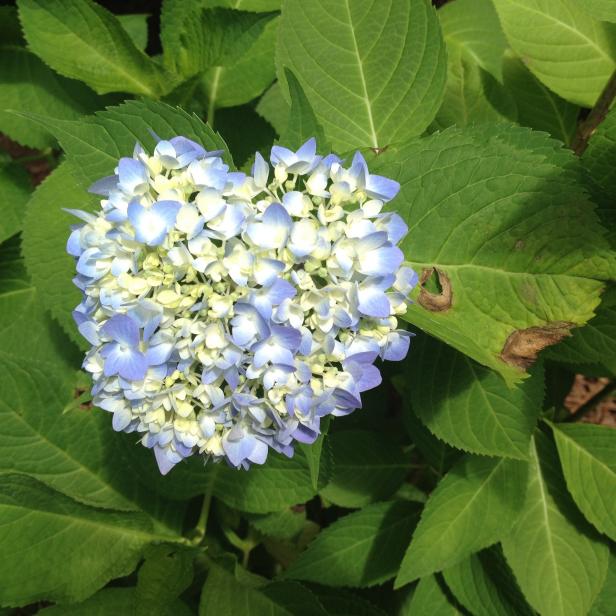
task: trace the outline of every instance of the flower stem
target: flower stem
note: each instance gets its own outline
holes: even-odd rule
[[[194,545],[199,545],[205,537],[209,515],[211,509],[211,505],[218,467],[215,467],[212,471],[209,483],[204,495],[200,515],[195,528],[195,535],[192,541]]]

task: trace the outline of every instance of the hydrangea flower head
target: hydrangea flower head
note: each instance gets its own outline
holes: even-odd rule
[[[311,443],[319,436],[322,417],[346,415],[361,405],[361,393],[382,381],[375,360],[403,360],[409,347],[410,334],[398,328],[396,316],[405,312],[410,291],[417,282],[416,272],[403,265],[403,254],[397,246],[408,230],[400,216],[380,210],[400,189],[395,181],[369,173],[365,159],[358,152],[348,167],[336,155],[318,156],[313,138],[296,152],[275,145],[269,164],[257,153],[251,176],[230,170],[218,152],[210,152],[185,137],[159,141],[151,156],[138,145],[132,157],[120,158],[114,176],[98,181],[90,190],[103,197],[98,213],[72,212],[82,219],[69,236],[67,251],[76,258],[76,283],[84,295],[73,315],[81,333],[92,345],[82,365],[92,374],[94,403],[113,414],[114,430],[139,433],[142,444],[153,450],[162,474],[193,453],[244,468],[265,462],[269,448],[291,457],[295,442]]]

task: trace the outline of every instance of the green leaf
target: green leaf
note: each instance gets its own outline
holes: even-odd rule
[[[12,236],[21,230],[22,223],[25,213],[25,207],[32,190],[30,178],[25,170],[16,164],[0,165],[0,243]]]
[[[12,6],[0,6],[0,46],[4,47],[13,46],[20,46],[24,44],[23,34],[20,26],[16,7]]]
[[[317,582],[329,586],[367,587],[382,583],[394,577],[399,566],[405,546],[417,521],[417,504],[399,501],[373,504],[341,518],[320,533],[283,575],[288,578]]]
[[[616,287],[611,287],[604,294],[595,316],[587,325],[574,331],[572,336],[562,341],[559,345],[548,351],[547,356],[557,361],[579,364],[599,363],[606,367],[611,374],[616,374]]]
[[[208,102],[209,111],[208,118],[212,116],[215,109],[240,105],[247,103],[263,93],[266,89],[275,79],[275,71],[274,56],[279,17],[268,21],[260,35],[253,44],[234,64],[209,68],[200,78],[200,88]]]
[[[532,451],[529,473],[529,482],[524,507],[511,533],[501,541],[505,555],[527,600],[533,608],[545,616],[574,616],[587,613],[593,601],[601,588],[606,575],[609,553],[607,546],[594,537],[593,531],[578,512],[566,490],[553,444],[541,433],[537,433]]]
[[[197,117],[163,103],[143,100],[145,101],[129,101],[75,122],[55,120],[44,120],[45,124],[57,138],[69,159],[75,160],[74,171],[86,190],[95,181],[113,173],[120,157],[132,155],[136,142],[140,143],[146,148],[153,148],[156,142],[151,131],[163,140],[179,135],[195,140],[208,150],[223,150],[223,157],[228,164],[234,165],[224,141],[219,135]]]
[[[443,102],[433,122],[433,127],[443,129],[454,125],[461,127],[466,125],[505,121],[507,117],[515,120],[516,114],[515,104],[503,87],[495,78],[479,66],[469,54],[459,48],[455,47],[448,52],[448,75]]]
[[[69,374],[79,366],[80,358],[76,349],[70,344],[58,326],[43,309],[36,290],[28,281],[20,254],[19,236],[15,236],[0,245],[0,349],[14,358],[52,362],[59,371]]]
[[[290,460],[281,454],[270,451],[267,462],[261,466],[253,466],[249,472],[239,472],[235,469],[220,465],[215,476],[214,494],[228,505],[237,509],[253,513],[266,513],[280,510],[286,507],[307,501],[316,494],[309,463],[303,450],[298,447]]]
[[[493,0],[501,21],[503,29],[512,48],[525,62],[528,67],[539,80],[561,97],[575,104],[592,107],[616,67],[612,38],[614,32],[608,25],[597,21],[584,12],[579,3],[572,0]]]
[[[206,8],[197,4],[182,10],[182,21],[174,20],[171,33],[166,37],[167,43],[164,49],[164,59],[166,66],[187,78],[214,66],[232,66],[252,47],[262,34],[266,26],[274,17],[274,13],[259,13],[223,8]]]
[[[300,533],[304,528],[306,524],[306,515],[305,511],[295,511],[291,509],[285,509],[281,511],[268,514],[245,514],[251,526],[261,533],[267,536],[280,539],[291,539]]]
[[[269,616],[326,616],[326,613],[315,596],[306,588],[300,584],[286,581],[267,584],[266,580],[259,582],[251,577],[236,564],[234,568],[210,561],[210,568],[201,596],[199,608],[199,616],[216,616],[236,614],[244,616],[261,616],[265,614]]]
[[[457,0],[443,6],[437,13],[443,33],[443,38],[447,44],[449,53],[453,51],[462,51],[480,67],[502,82],[502,60],[506,45],[505,37],[500,26],[498,16],[490,0]]]
[[[17,606],[44,600],[65,602],[78,601],[86,598],[113,578],[129,574],[136,566],[143,548],[154,541],[172,540],[176,538],[155,533],[146,514],[105,511],[81,504],[25,475],[6,474],[0,476],[0,541],[3,546],[3,557],[0,563],[0,574],[3,581],[0,587],[0,605]]]
[[[280,142],[290,149],[297,149],[312,137],[316,138],[318,146],[323,149],[327,148],[326,141],[323,129],[319,123],[309,102],[299,82],[295,76],[290,70],[285,68],[285,78],[289,89],[291,100],[291,106],[286,128],[280,138]]]
[[[530,609],[521,593],[511,572],[499,551],[490,549],[472,555],[467,559],[444,571],[443,575],[447,585],[457,600],[471,613],[475,616],[533,616],[534,611]]]
[[[616,192],[616,181],[614,177],[613,170],[616,163],[616,110],[609,112],[604,120],[595,131],[590,139],[588,146],[582,157],[582,163],[585,173],[584,177],[586,185],[594,200],[599,206],[598,212],[603,222],[610,232],[610,238],[612,246],[616,247],[616,201],[613,196]]]
[[[616,605],[616,557],[612,552],[609,561],[607,576],[600,592],[596,598],[589,613],[589,616],[613,616],[614,612],[614,605]]]
[[[572,325],[582,325],[592,317],[603,285],[599,280],[614,276],[614,258],[591,206],[579,182],[578,168],[574,156],[544,134],[498,124],[462,130],[453,129],[388,150],[373,161],[370,169],[401,182],[401,192],[388,206],[401,214],[410,228],[401,245],[409,262],[421,275],[421,283],[437,282],[442,290],[436,293],[419,285],[415,304],[410,306],[405,318],[425,331],[436,336],[488,367],[495,369],[511,384],[524,376],[524,369],[535,359],[537,351],[563,338]]]
[[[554,435],[567,487],[576,504],[588,520],[600,531],[616,542],[616,511],[613,498],[616,493],[616,431],[608,427],[580,423],[578,424],[558,424],[553,426]]]
[[[546,131],[566,144],[570,144],[576,131],[579,107],[566,101],[554,93],[539,81],[528,69],[520,59],[509,54],[505,58],[503,67],[505,88],[514,99],[517,110],[517,120],[520,124],[538,130]]]
[[[180,525],[185,505],[166,501],[157,496],[147,481],[147,475],[126,471],[133,468],[124,455],[124,448],[137,448],[127,435],[114,434],[109,415],[102,411],[80,408],[77,399],[81,388],[73,372],[61,367],[59,360],[50,365],[33,359],[22,360],[0,353],[0,414],[4,428],[2,434],[0,449],[0,472],[17,472],[29,475],[74,499],[88,505],[128,511],[147,511],[157,523],[175,530]],[[155,464],[150,452],[145,451],[153,468]]]
[[[163,545],[155,545],[146,549],[144,562],[139,569],[136,591],[136,602],[135,616],[146,616],[167,610],[171,614],[172,607],[177,599],[191,584],[193,577],[193,560],[194,554],[181,546]]]
[[[66,242],[70,233],[70,225],[76,222],[75,217],[65,212],[62,208],[74,208],[92,211],[96,208],[96,198],[86,193],[77,183],[71,172],[69,163],[63,163],[37,188],[28,204],[22,239],[22,250],[27,268],[36,292],[36,297],[69,335],[81,348],[86,348],[87,344],[78,332],[73,320],[71,314],[81,299],[81,294],[72,282],[75,270],[75,261],[66,251]]]
[[[280,10],[282,0],[212,0],[215,2],[219,2],[230,8],[239,9],[246,11],[265,12],[269,11]]]
[[[282,89],[278,82],[275,82],[264,94],[257,105],[256,110],[259,115],[269,122],[279,135],[284,132],[287,126],[288,118],[290,111],[290,106],[285,99],[282,93]]]
[[[173,75],[167,73],[156,63],[135,46],[129,35],[114,15],[91,0],[19,0],[19,13],[25,36],[32,51],[56,71],[65,76],[83,81],[100,94],[111,92],[125,92],[152,97],[162,94],[173,82]]]
[[[136,47],[141,51],[145,51],[148,41],[148,22],[149,14],[145,13],[146,14],[131,14],[117,15],[116,17],[121,25],[126,31]]]
[[[542,407],[544,384],[542,370],[536,370],[534,376],[515,388],[509,388],[496,373],[478,364],[461,353],[428,336],[420,336],[413,346],[413,359],[408,368],[409,386],[413,411],[436,436],[454,447],[473,453],[527,459],[531,436],[535,428],[537,419]]]
[[[443,582],[434,575],[431,575],[421,579],[412,596],[406,603],[400,613],[400,616],[462,616],[462,612],[449,600]]]
[[[526,463],[519,461],[467,456],[458,463],[441,481],[428,500],[403,560],[394,587],[400,587],[416,579],[451,566],[462,560],[472,553],[497,542],[510,530],[523,504],[526,475]]]
[[[75,119],[84,114],[91,113],[105,104],[105,98],[99,97],[83,84],[58,75],[44,64],[37,56],[24,48],[13,47],[0,50],[0,130],[14,140],[26,146],[42,149],[53,146],[56,142],[46,129],[30,120],[15,115],[6,110],[16,110],[39,114],[46,117],[62,119]]]
[[[424,131],[434,117],[440,104],[446,77],[446,63],[445,50],[435,12],[426,0],[381,0],[377,2],[338,0],[285,0],[277,50],[278,78],[284,82],[284,67],[290,68],[298,79],[304,91],[335,150],[345,151],[358,147],[382,148],[394,142],[403,141]]]
[[[326,436],[329,426],[329,418],[325,418],[321,423],[321,434],[313,443],[309,444],[299,443],[298,448],[302,450],[309,469],[312,487],[315,492],[328,483],[331,477],[332,458],[328,440],[326,443]]]
[[[375,501],[384,500],[392,496],[401,485],[409,469],[410,461],[399,446],[384,434],[377,431],[372,432],[360,430],[344,430],[328,435],[328,441],[333,457],[333,474],[329,482],[320,493],[325,498],[338,506],[354,508],[361,507]]]
[[[616,22],[616,7],[613,0],[586,0],[580,4],[580,8],[581,8],[594,17],[599,20],[611,22]]]

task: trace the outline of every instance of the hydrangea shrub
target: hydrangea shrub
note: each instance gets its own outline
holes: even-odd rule
[[[438,614],[574,616],[612,614],[616,603],[616,433],[610,408],[616,364],[615,305],[616,85],[616,10],[609,1],[467,0],[163,0],[160,4],[98,0],[17,0],[0,8],[0,288],[0,613],[5,614],[245,614],[407,616]],[[580,400],[581,381],[593,390]]]

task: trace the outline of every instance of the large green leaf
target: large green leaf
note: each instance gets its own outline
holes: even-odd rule
[[[212,67],[205,71],[200,79],[200,86],[207,100],[209,109],[208,118],[212,117],[214,109],[241,105],[248,102],[260,95],[275,80],[275,73],[274,54],[279,18],[268,20],[263,30],[253,44],[234,64],[230,65]]]
[[[312,0],[285,0],[277,50],[278,76],[284,82],[284,66],[291,68],[302,86],[334,148],[343,151],[362,146],[380,148],[421,133],[432,120],[440,104],[446,75],[445,50],[435,12],[426,0]]]
[[[164,71],[162,67],[137,48],[129,35],[114,15],[91,0],[19,0],[19,14],[26,38],[32,51],[56,71],[65,76],[83,81],[99,93],[116,92],[128,92],[154,98],[170,88],[173,82],[173,75]]]
[[[288,578],[317,582],[329,586],[342,586],[367,587],[382,583],[394,577],[399,567],[406,543],[409,539],[417,520],[417,504],[400,501],[373,504],[341,518],[319,534],[284,574]]]
[[[513,576],[500,552],[494,549],[490,549],[474,554],[465,560],[444,571],[443,575],[448,587],[460,603],[475,616],[531,616],[535,613],[527,604],[517,585]]]
[[[361,507],[371,502],[388,499],[399,488],[410,466],[410,461],[399,446],[384,434],[365,430],[343,430],[329,435],[327,440],[333,456],[333,474],[329,482],[321,492],[321,495],[334,504],[345,507]]]
[[[339,588],[329,588],[320,586],[315,592],[321,604],[330,616],[386,616],[386,613],[364,598],[350,592],[346,592]]]
[[[523,504],[526,476],[526,463],[519,461],[467,456],[455,466],[441,481],[427,502],[418,525],[402,562],[395,584],[397,588],[416,579],[451,566],[462,560],[472,553],[497,542],[510,530]]]
[[[385,152],[372,161],[372,169],[401,182],[401,192],[388,206],[402,214],[409,226],[409,233],[401,245],[409,262],[421,275],[422,283],[440,283],[440,292],[417,287],[417,302],[409,308],[405,318],[487,366],[499,371],[509,383],[519,380],[540,349],[563,338],[572,326],[583,324],[592,317],[603,285],[599,280],[614,276],[614,259],[590,203],[580,185],[575,158],[543,133],[534,133],[524,128],[501,125],[487,125],[471,129],[446,131]]]
[[[21,230],[22,222],[25,215],[25,207],[32,190],[31,183],[27,173],[24,169],[16,164],[0,164],[0,243],[12,236]]]
[[[473,453],[527,459],[530,441],[542,405],[544,384],[542,370],[536,370],[534,376],[515,388],[509,388],[496,373],[478,364],[463,354],[428,336],[421,336],[414,344],[412,360],[409,364],[409,388],[414,412],[436,436],[453,446]]]
[[[132,471],[123,454],[123,445],[135,447],[134,442],[124,443],[125,436],[114,434],[109,415],[100,410],[82,409],[76,400],[80,392],[74,375],[56,361],[53,365],[32,360],[18,360],[0,352],[0,412],[3,428],[0,444],[0,472],[17,472],[27,474],[74,499],[89,505],[128,511],[146,511],[156,517],[160,516],[173,525],[178,523],[184,509],[183,505],[167,503],[158,497],[144,481],[144,477]]]
[[[501,541],[505,555],[527,600],[543,616],[576,616],[587,613],[605,578],[608,564],[609,550],[593,533],[593,529],[585,521],[576,509],[567,492],[559,467],[558,460],[554,446],[541,432],[535,436],[529,472],[529,482],[524,507],[511,533]]]
[[[563,98],[573,103],[589,107],[593,106],[616,66],[612,36],[614,32],[611,27],[590,17],[576,0],[493,0],[503,28],[511,46],[540,81]]]
[[[413,594],[404,604],[400,612],[400,616],[462,616],[463,613],[451,602],[447,594],[446,588],[441,579],[434,575],[431,575],[420,580]]]
[[[7,474],[0,476],[0,541],[3,547],[3,557],[0,561],[0,605],[17,606],[44,600],[65,602],[78,601],[86,598],[113,578],[129,574],[136,566],[143,549],[152,542],[178,539],[172,536],[154,533],[151,522],[145,514],[104,511],[81,504],[25,475]]]
[[[141,14],[130,14],[116,15],[119,22],[126,31],[133,42],[138,49],[145,51],[148,41],[148,22],[149,14],[139,13]]]
[[[44,64],[42,60],[28,50],[18,47],[0,49],[0,130],[14,140],[24,145],[41,149],[53,146],[55,141],[45,128],[30,120],[19,117],[7,110],[25,111],[52,118],[67,119],[75,119],[84,114],[90,113],[104,106],[106,98],[98,96],[82,83],[59,76]]]
[[[516,106],[517,120],[521,125],[548,132],[554,137],[569,145],[576,131],[579,107],[563,99],[549,89],[531,73],[521,60],[510,54],[506,54],[504,61],[503,72],[506,91],[512,96]]]
[[[209,572],[201,596],[199,608],[199,616],[217,616],[237,614],[244,616],[261,616],[266,614],[270,616],[326,616],[326,612],[311,591],[297,583],[287,581],[270,583],[249,574],[232,562],[217,563],[210,560]]]
[[[584,515],[597,529],[616,541],[616,509],[614,499],[616,492],[616,430],[606,427],[589,424],[559,424],[554,426],[554,434],[564,475],[569,492]]]

